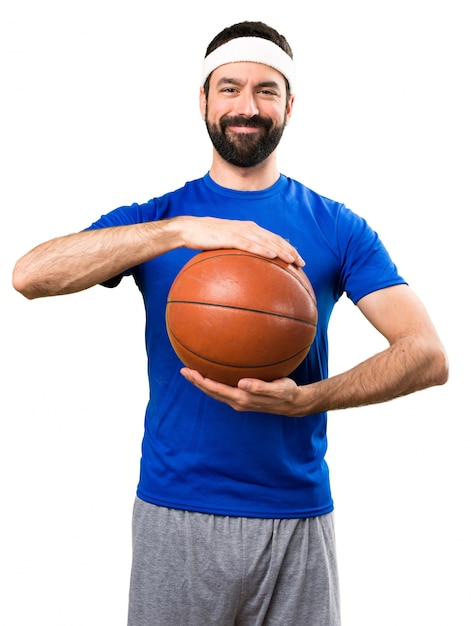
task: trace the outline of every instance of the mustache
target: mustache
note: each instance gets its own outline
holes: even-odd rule
[[[229,126],[238,126],[256,128],[263,128],[267,130],[271,129],[273,125],[273,122],[270,118],[266,118],[258,115],[255,115],[249,118],[242,116],[229,116],[225,115],[220,120],[220,126],[223,131]]]

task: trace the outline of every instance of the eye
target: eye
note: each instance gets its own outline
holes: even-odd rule
[[[280,97],[280,93],[279,90],[271,86],[260,86],[257,92],[260,96],[265,97],[263,98],[275,99]]]

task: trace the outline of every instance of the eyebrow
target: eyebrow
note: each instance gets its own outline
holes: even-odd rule
[[[219,87],[226,84],[230,84],[238,86],[243,86],[244,82],[236,78],[226,77],[221,77],[217,83],[217,87]],[[263,81],[257,84],[256,87],[272,88],[274,89],[281,90],[279,82],[270,80],[272,81]]]

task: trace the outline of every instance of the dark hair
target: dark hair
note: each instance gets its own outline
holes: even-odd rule
[[[233,39],[243,37],[259,37],[271,41],[277,45],[293,59],[293,52],[286,38],[273,28],[262,22],[245,21],[225,28],[217,35],[213,39],[208,46],[206,52],[206,56],[222,45]],[[206,96],[208,96],[210,75],[205,82],[204,89]],[[287,93],[289,94],[290,90],[288,81],[286,79]]]

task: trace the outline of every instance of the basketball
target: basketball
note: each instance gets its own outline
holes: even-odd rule
[[[314,291],[304,271],[279,259],[269,259],[244,251],[229,249],[206,251],[197,254],[180,270],[169,291],[166,308],[166,327],[171,344],[183,364],[209,378],[235,387],[241,378],[250,377],[268,381],[287,376],[298,366],[307,354],[315,338],[317,322],[317,305]]]

